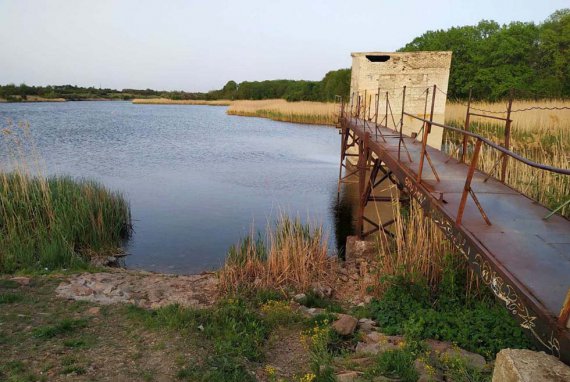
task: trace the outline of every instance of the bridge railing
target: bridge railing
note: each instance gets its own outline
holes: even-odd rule
[[[426,158],[438,182],[440,181],[436,168],[433,164],[426,148],[429,135],[433,125],[462,136],[462,151],[459,161],[465,162],[469,139],[474,139],[475,143],[464,186],[456,218],[456,223],[461,224],[468,196],[471,196],[487,224],[492,225],[471,186],[483,144],[501,153],[501,155],[489,173],[484,173],[490,177],[498,164],[502,162],[500,181],[504,183],[506,178],[507,162],[510,158],[529,166],[537,169],[568,176],[570,173],[570,169],[560,168],[535,162],[510,150],[510,129],[512,121],[511,116],[513,98],[511,93],[507,106],[506,117],[478,113],[478,109],[471,107],[471,93],[467,105],[466,119],[464,129],[457,128],[433,121],[437,88],[435,84],[432,88],[426,88],[422,94],[426,95],[423,117],[405,111],[407,86],[403,86],[401,95],[402,99],[400,119],[396,122],[389,97],[389,91],[386,91],[384,117],[378,122],[381,88],[374,94],[375,112],[371,117],[372,95],[366,91],[362,94],[352,94],[350,100],[350,107],[344,104],[341,98],[340,116],[346,118],[347,111],[354,123],[362,122],[364,130],[374,127],[376,138],[380,137],[385,143],[388,136],[379,131],[380,127],[388,128],[390,118],[393,125],[394,134],[389,136],[398,138],[398,158],[400,162],[402,146],[406,151],[410,162],[412,162],[411,156],[405,144],[403,132],[404,116],[422,122],[422,126],[418,133],[411,136],[415,138],[422,133],[421,141],[422,145],[417,176],[417,181],[421,183],[424,164],[424,158]],[[470,116],[475,116],[505,121],[505,140],[503,144],[498,144],[477,133],[470,131]],[[430,112],[428,113],[428,100],[431,91],[431,103]],[[570,202],[569,199],[556,209],[562,208]],[[549,214],[544,218],[548,218],[553,214]]]

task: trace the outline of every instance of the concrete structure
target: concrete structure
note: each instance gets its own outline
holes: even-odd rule
[[[392,113],[388,118],[386,126],[393,127],[399,123],[402,109],[402,90],[406,85],[405,111],[423,117],[425,112],[428,119],[429,118],[433,85],[439,90],[436,94],[433,120],[440,123],[444,123],[445,108],[452,52],[415,52],[397,53],[375,52],[352,53],[351,102],[355,108],[360,96],[360,104],[366,106],[366,116],[370,115],[371,119],[376,114],[376,106],[378,102],[378,122],[385,118],[386,110],[386,92],[387,92]],[[403,133],[409,135],[417,133],[423,123],[405,116],[403,126]],[[428,140],[428,144],[435,148],[440,148],[442,141],[442,128],[433,127]],[[430,88],[427,100],[427,111],[426,108],[426,88]],[[380,97],[377,103],[378,92]]]
[[[535,352],[530,350],[520,349],[503,349],[497,354],[492,381],[493,382],[535,382],[539,381],[546,382],[557,382],[570,381],[570,367],[566,365],[556,358],[543,352]]]

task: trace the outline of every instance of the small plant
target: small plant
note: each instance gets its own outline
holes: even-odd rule
[[[261,306],[260,309],[262,313],[264,321],[271,327],[301,322],[303,318],[301,314],[293,310],[290,305],[287,301],[280,301],[270,300]]]
[[[397,349],[380,353],[376,359],[375,364],[371,369],[367,371],[367,375],[370,377],[381,375],[400,380],[404,382],[416,382],[418,379],[418,374],[414,367],[414,362],[416,358],[416,355],[407,349]]]
[[[22,296],[18,294],[12,293],[0,293],[0,304],[6,304],[18,302],[22,300]]]
[[[64,319],[55,325],[49,326],[40,327],[33,330],[33,334],[35,338],[49,339],[61,335],[68,334],[74,332],[79,329],[87,327],[87,320],[83,319]]]

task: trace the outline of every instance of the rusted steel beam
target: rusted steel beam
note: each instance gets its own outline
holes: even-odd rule
[[[474,138],[479,139],[488,146],[493,148],[500,152],[513,158],[527,165],[535,168],[565,175],[570,175],[570,169],[559,168],[552,166],[537,163],[527,159],[501,146],[478,134],[449,126],[435,122],[431,122],[431,125],[441,127],[447,130],[456,132],[460,134],[464,134],[470,137]],[[422,118],[406,112],[405,115],[421,121],[430,122]]]
[[[511,92],[507,107],[507,115],[505,125],[505,136],[504,147],[508,150],[510,150],[511,126],[511,122],[512,122],[510,118],[511,114],[513,99],[513,92],[511,89]],[[504,183],[506,179],[506,175],[508,162],[508,156],[503,155],[502,167],[501,172],[501,181]]]
[[[542,349],[560,359],[570,365],[570,331],[559,324],[560,319],[557,312],[553,314],[500,262],[493,255],[473,233],[456,223],[454,215],[445,209],[443,202],[432,194],[427,183],[420,183],[416,181],[416,176],[406,164],[398,161],[395,154],[386,150],[381,142],[372,140],[369,144],[369,148],[390,170],[407,191],[411,198],[415,199],[437,226],[465,258],[467,263],[472,270],[480,276],[483,284],[490,288],[498,300],[502,302],[507,310],[519,321],[520,325],[535,341]],[[362,137],[364,133],[360,127],[353,125],[349,127],[358,135]]]
[[[563,327],[570,328],[570,289],[569,289],[562,307],[559,317],[558,321],[559,325]]]
[[[508,119],[508,118],[496,116],[483,114],[473,112],[469,112],[471,116],[475,116],[487,118],[504,121],[507,121]]]
[[[465,132],[470,130],[470,111],[472,96],[472,89],[470,88],[469,92],[469,96],[467,106],[466,116],[465,121],[464,128]],[[465,163],[467,148],[468,139],[467,135],[463,135],[462,140],[462,151],[460,161],[463,163]]]
[[[478,139],[476,142],[473,157],[470,164],[467,175],[464,188],[461,199],[457,214],[456,223],[457,225],[461,225],[461,223],[468,195],[471,190],[471,184],[473,176],[475,172],[476,167],[479,155],[481,149],[482,141]]]
[[[406,86],[403,87],[402,97],[401,116],[400,121],[399,132],[398,153],[398,161],[400,161],[401,143],[402,145],[403,139],[403,126],[404,110],[405,106],[406,90]]]

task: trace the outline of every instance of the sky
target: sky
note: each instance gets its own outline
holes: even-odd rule
[[[238,82],[271,79],[293,79],[320,80],[328,70],[351,67],[350,53],[360,51],[394,51],[428,30],[446,29],[453,26],[472,25],[483,19],[494,20],[502,24],[517,21],[541,22],[557,9],[568,7],[568,0],[422,0],[351,0],[244,0],[240,1],[154,0],[0,0],[0,84],[12,83],[33,85],[66,84],[121,89],[125,88],[197,91],[205,91],[220,88],[230,79]]]

